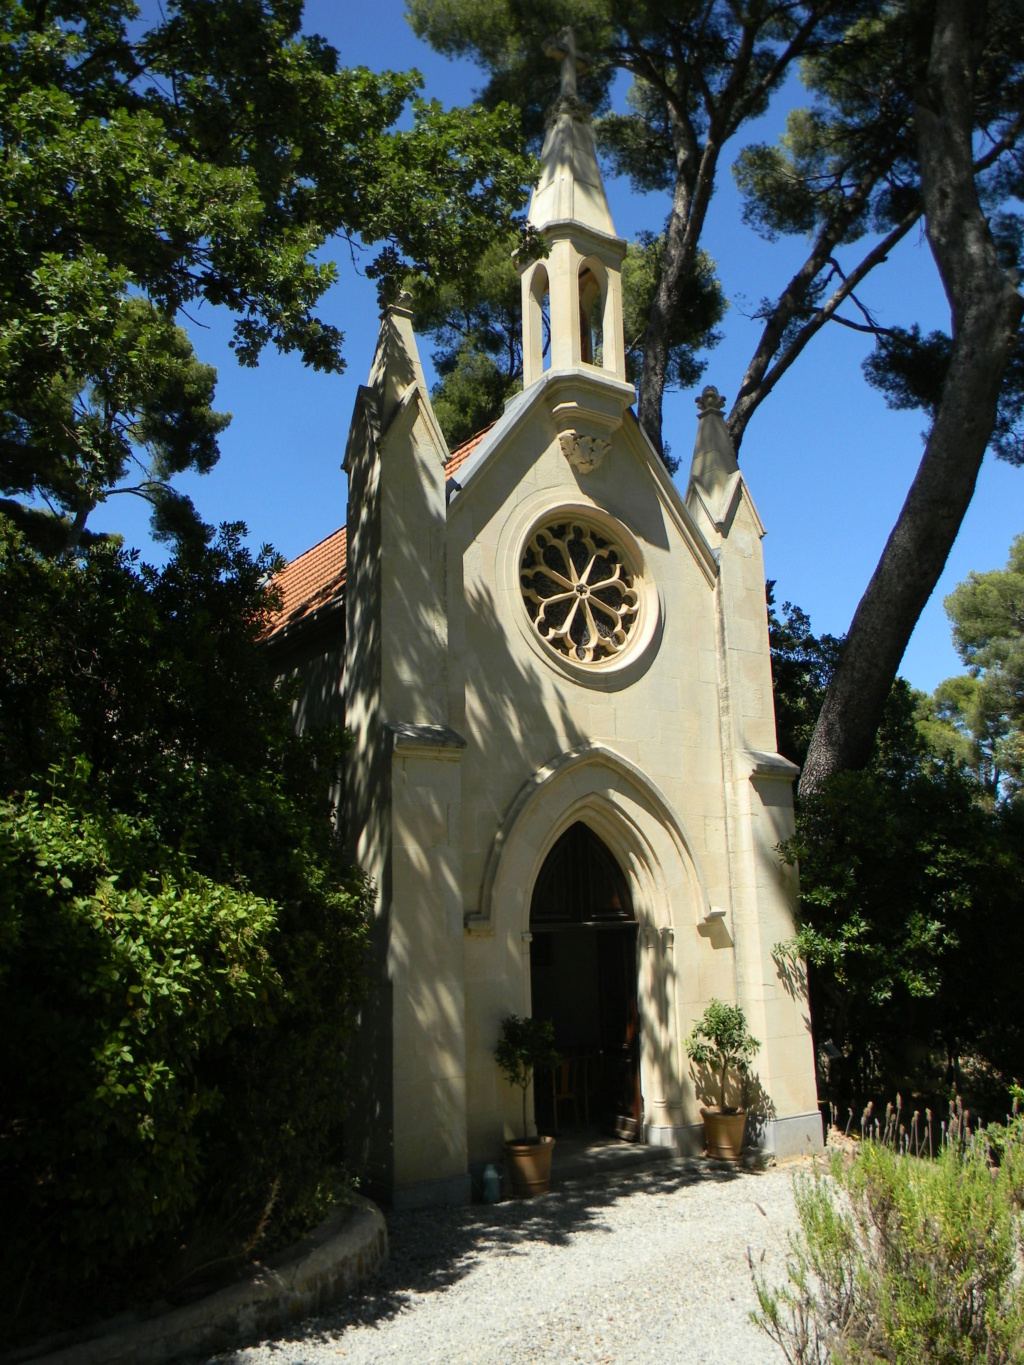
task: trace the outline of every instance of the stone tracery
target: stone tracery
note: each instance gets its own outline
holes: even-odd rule
[[[538,635],[557,653],[577,663],[595,663],[616,656],[625,648],[638,614],[639,596],[621,550],[610,539],[578,521],[566,521],[537,528],[526,545],[520,567],[520,580],[524,601]]]

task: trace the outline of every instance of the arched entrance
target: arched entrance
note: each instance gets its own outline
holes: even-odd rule
[[[553,1131],[567,1120],[595,1124],[637,1141],[642,1135],[642,1105],[640,1087],[640,1032],[637,999],[637,924],[627,879],[609,849],[588,826],[579,821],[570,826],[551,849],[537,876],[530,905],[532,1015],[553,1021],[557,1046],[567,1062],[557,1077],[538,1077],[535,1087],[535,1109],[539,1131]]]

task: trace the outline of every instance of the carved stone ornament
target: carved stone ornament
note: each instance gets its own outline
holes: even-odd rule
[[[570,464],[578,473],[585,474],[591,472],[598,467],[610,448],[610,442],[596,437],[578,435],[576,431],[570,429],[560,433],[558,438],[561,451]]]
[[[626,646],[637,619],[640,597],[621,551],[607,535],[568,518],[563,522],[539,526],[526,545],[520,568],[520,582],[525,606],[539,637],[555,652],[576,663],[595,664],[619,654]]]
[[[726,406],[726,401],[714,385],[706,385],[700,395],[695,400],[700,417],[712,414],[722,415]]]

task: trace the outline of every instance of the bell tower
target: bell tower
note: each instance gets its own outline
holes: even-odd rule
[[[615,233],[597,161],[588,109],[577,97],[577,72],[585,67],[577,52],[572,28],[565,28],[544,46],[545,54],[561,62],[561,91],[551,113],[542,152],[542,175],[533,193],[527,221],[549,242],[549,256],[521,266],[523,321],[524,388],[541,379],[546,370],[580,370],[626,381],[622,310],[621,266],[627,244]]]

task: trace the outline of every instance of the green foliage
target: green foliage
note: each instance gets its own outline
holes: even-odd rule
[[[268,1236],[293,1224],[337,1165],[347,1098],[343,1052],[362,987],[369,895],[363,879],[345,867],[326,795],[343,743],[336,733],[299,740],[292,735],[289,691],[278,689],[259,639],[271,599],[266,583],[275,558],[245,550],[239,527],[226,527],[215,542],[186,538],[159,573],[107,543],[80,559],[44,557],[0,516],[0,787],[4,875],[0,880],[0,976],[3,980],[0,1105],[0,1168],[9,1216],[2,1315],[22,1332],[94,1311],[111,1311],[134,1294],[161,1293],[175,1261],[231,1257],[250,1236],[273,1189],[278,1197]],[[48,767],[54,772],[46,798],[37,796]]]
[[[884,394],[887,405],[894,410],[920,409],[933,419],[938,411],[952,354],[952,341],[946,333],[936,330],[923,337],[916,325],[909,329],[897,327],[886,329],[877,336],[875,348],[863,362],[864,373],[869,383]],[[1016,466],[1024,463],[1024,340],[1022,336],[1011,354],[1000,390],[996,417],[990,445],[998,457]]]
[[[841,1106],[859,1105],[882,1089],[934,1095],[969,1084],[976,1102],[993,1102],[1013,1078],[1024,1075],[1024,1023],[1013,966],[1024,945],[1024,814],[1016,797],[1020,782],[1024,641],[1024,536],[1014,540],[1007,569],[972,575],[946,599],[958,651],[971,672],[945,681],[930,698],[896,680],[868,768],[836,777],[798,805],[796,837],[782,849],[784,858],[800,865],[801,895],[798,934],[778,952],[780,966],[797,955],[807,961],[815,1037],[834,1053],[823,1072],[822,1093]],[[814,638],[805,614],[785,603],[780,620],[768,591],[779,749],[801,762],[841,643],[828,637]]]
[[[881,1089],[909,1088],[926,1096],[963,1083],[963,1067],[968,1062],[981,1092],[1024,1072],[1024,1024],[1014,963],[1024,948],[1024,829],[1018,812],[985,810],[970,777],[927,759],[913,730],[913,701],[908,695],[903,722],[882,739],[873,769],[838,775],[799,805],[796,837],[782,848],[787,861],[800,861],[801,895],[797,939],[784,950],[797,953],[810,964],[811,1013],[819,1046],[828,1041],[838,1054],[830,1064],[825,1094],[838,1103],[858,1105]]]
[[[522,370],[511,380],[491,356],[478,350],[471,342],[459,348],[451,359],[450,369],[435,386],[432,394],[434,411],[451,450],[492,424],[501,414],[507,401],[522,387]]]
[[[523,127],[534,149],[538,151],[544,130],[544,115],[557,90],[557,68],[546,60],[537,60],[545,42],[564,25],[574,26],[581,52],[585,49],[592,60],[579,82],[579,97],[600,110],[606,105],[611,69],[603,55],[613,40],[616,28],[609,0],[538,0],[526,6],[516,0],[406,0],[408,18],[418,36],[427,40],[436,51],[477,61],[487,71],[488,82],[480,98],[490,108],[503,101],[516,104],[523,112]]]
[[[498,418],[506,401],[522,387],[522,324],[520,282],[512,256],[518,239],[508,235],[490,246],[473,269],[456,280],[440,284],[422,276],[407,277],[406,286],[413,294],[416,329],[429,336],[437,348],[431,358],[440,377],[431,394],[435,414],[452,449]]]
[[[876,5],[845,29],[840,41],[820,48],[801,63],[801,79],[811,95],[811,107],[794,109],[787,117],[786,130],[775,145],[757,144],[742,150],[733,171],[744,202],[744,219],[770,241],[782,234],[810,235],[832,220],[842,225],[841,240],[852,243],[869,230],[884,231],[893,226],[906,209],[918,185],[912,114],[913,86],[910,73],[923,74],[931,42],[929,16],[916,4]]]
[[[787,325],[774,344],[781,351],[845,276],[837,264],[836,248],[856,242],[869,232],[888,233],[920,204],[921,189],[913,105],[925,83],[932,38],[934,7],[916,3],[874,5],[844,31],[841,41],[824,46],[803,60],[800,73],[811,98],[810,106],[789,113],[785,133],[775,145],[759,144],[743,149],[733,168],[744,203],[744,220],[770,241],[783,234],[809,236],[822,247],[815,271],[791,282]],[[864,309],[854,324],[875,334],[875,349],[862,366],[869,383],[882,391],[893,409],[918,408],[935,417],[951,356],[951,338],[939,330],[922,337],[918,325],[879,327]],[[998,0],[986,8],[984,39],[974,89],[974,114],[977,139],[987,152],[1005,132],[1008,147],[1015,145],[1024,79],[1024,53],[1018,9],[1013,0]],[[1022,187],[1018,155],[979,157],[976,182],[1004,268],[1019,272],[1024,225],[1015,204]],[[1020,338],[1004,377],[992,443],[998,457],[1021,463],[1021,416],[1024,409],[1024,342]],[[765,299],[760,314],[767,319],[779,303]]]
[[[632,175],[636,165],[639,186],[646,189],[674,183],[678,148],[664,131],[669,103],[690,115],[696,136],[707,130],[707,100],[721,102],[731,77],[740,82],[744,116],[762,113],[772,88],[786,70],[774,67],[780,54],[805,26],[812,47],[828,48],[862,6],[851,3],[826,8],[800,2],[785,7],[758,5],[740,14],[734,5],[691,0],[674,4],[638,3],[626,10],[611,0],[539,0],[527,6],[512,0],[407,0],[407,12],[415,32],[442,53],[477,60],[490,76],[481,98],[488,106],[505,99],[523,108],[525,129],[539,142],[555,89],[554,66],[537,59],[547,39],[565,25],[572,26],[588,65],[579,82],[580,97],[601,113],[607,108],[609,88],[619,68],[628,71],[635,84],[628,99],[629,113],[609,123],[608,151],[621,156],[621,170]],[[734,63],[745,23],[750,27],[745,39],[754,49],[749,68],[734,76]],[[646,150],[638,163],[630,154]]]
[[[990,803],[998,799],[1005,777],[996,756],[1015,737],[1009,733],[1006,716],[998,698],[977,679],[967,673],[944,680],[930,697],[924,697],[919,701],[917,724],[930,749],[943,760],[971,773],[977,782],[979,790]]]
[[[842,641],[828,634],[818,638],[812,634],[809,616],[789,601],[783,603],[780,615],[775,606],[773,580],[766,583],[766,591],[778,751],[791,761],[802,766],[827,688],[839,656]]]
[[[761,1044],[748,1030],[743,1009],[737,1005],[730,1005],[713,998],[683,1044],[688,1056],[696,1067],[705,1069],[716,1082],[718,1108],[725,1112],[728,1072],[730,1068],[743,1076]]]
[[[928,716],[932,740],[953,758],[964,762],[975,774],[989,798],[1014,799],[1024,786],[1024,534],[1012,541],[1006,569],[971,574],[944,600],[945,609],[953,624],[953,642],[969,674],[944,681],[936,691]]]
[[[0,10],[0,190],[5,205],[0,237],[0,490],[40,544],[75,547],[93,507],[116,491],[133,491],[152,502],[160,530],[181,527],[189,509],[168,493],[168,479],[185,469],[210,469],[227,416],[212,409],[215,372],[198,361],[176,315],[202,303],[225,306],[235,317],[233,345],[242,364],[253,365],[268,342],[323,371],[342,368],[341,332],[316,317],[317,305],[336,277],[335,266],[315,260],[327,240],[338,235],[377,251],[367,269],[386,293],[410,266],[442,280],[468,270],[493,232],[507,232],[531,168],[518,149],[518,121],[512,109],[446,111],[417,97],[418,76],[341,68],[337,53],[320,38],[302,35],[300,0],[172,0],[148,29],[131,0],[81,0],[44,6],[13,0]]]
[[[801,78],[811,97],[810,107],[792,110],[777,145],[758,144],[745,149],[736,160],[734,174],[744,199],[744,219],[770,241],[781,234],[812,235],[831,223],[840,230],[835,241],[853,242],[869,231],[884,232],[894,226],[921,193],[912,106],[925,75],[931,47],[933,12],[927,4],[899,3],[865,7],[859,18],[851,10],[839,41],[819,44],[801,63]],[[975,113],[978,130],[1002,128],[1019,109],[1022,77],[1019,16],[1012,0],[998,0],[989,6],[975,89]],[[1016,195],[1012,157],[1005,164],[996,156],[979,174],[979,189],[993,204]],[[1010,217],[996,235],[1011,250],[1014,234]]]
[[[990,1146],[982,1134],[946,1143],[934,1162],[901,1154],[884,1144],[868,1142],[845,1171],[837,1154],[828,1175],[797,1176],[794,1187],[801,1232],[790,1240],[786,1285],[771,1286],[762,1272],[752,1269],[759,1308],[751,1318],[780,1348],[791,1365],[872,1365],[883,1362],[948,1365],[952,1362],[985,1361],[1004,1365],[1024,1361],[1024,1309],[1020,1170],[1024,1126],[1017,1118],[1001,1136],[1002,1160],[993,1166]]]
[[[606,113],[596,121],[595,139],[616,174],[628,177],[634,189],[640,193],[671,191],[674,179],[671,121],[667,100],[659,89],[641,77],[635,77],[626,94],[627,113]],[[699,121],[700,113],[695,100],[691,100],[690,115]]]
[[[554,1029],[552,1021],[510,1014],[502,1020],[499,1038],[494,1054],[498,1067],[510,1085],[519,1087],[522,1091],[523,1117],[523,1138],[527,1135],[526,1098],[535,1070],[554,1067],[561,1059],[554,1042]]]
[[[153,822],[74,809],[62,795],[45,799],[31,794],[0,804],[0,1120],[6,1237],[20,1255],[58,1238],[93,1273],[177,1223],[196,1198],[203,1170],[202,1131],[224,1096],[203,1069],[208,1054],[237,1030],[265,1027],[280,1006],[284,986],[268,948],[276,925],[275,907],[242,887],[213,883],[159,842]],[[25,1276],[28,1259],[7,1264],[5,1278]]]
[[[705,251],[699,250],[679,286],[678,306],[674,312],[669,338],[668,387],[695,388],[706,368],[707,362],[698,353],[713,348],[722,338],[716,327],[724,316],[728,303],[717,277],[715,263]],[[645,335],[651,308],[663,267],[665,236],[642,233],[637,241],[629,244],[622,268],[624,327],[628,378],[639,383]]]

